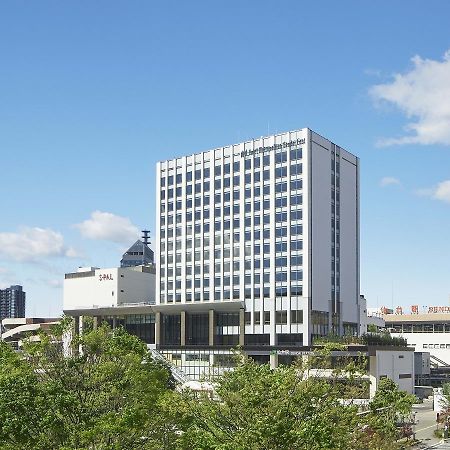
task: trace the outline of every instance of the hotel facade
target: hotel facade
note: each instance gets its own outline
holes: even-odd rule
[[[221,347],[267,348],[263,360],[285,347],[309,347],[315,335],[359,334],[359,161],[357,157],[309,129],[305,128],[160,162],[157,166],[156,289],[156,347],[172,351],[188,346]]]

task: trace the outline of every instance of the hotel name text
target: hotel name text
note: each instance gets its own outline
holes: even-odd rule
[[[305,138],[293,140],[280,144],[275,144],[271,146],[263,146],[255,148],[251,150],[245,150],[241,152],[241,157],[254,156],[279,149],[305,144]]]

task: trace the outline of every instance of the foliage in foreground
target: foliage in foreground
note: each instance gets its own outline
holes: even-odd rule
[[[166,432],[167,425],[159,411],[166,398],[173,394],[170,388],[170,371],[148,358],[145,345],[138,339],[125,333],[121,328],[113,331],[106,326],[87,332],[72,344],[72,356],[64,357],[59,346],[50,335],[41,335],[41,342],[26,344],[23,356],[15,353],[5,344],[0,342],[0,449],[7,449],[116,449],[161,448],[159,444],[172,434]],[[81,345],[82,353],[77,351]],[[169,423],[169,431],[173,428]]]
[[[328,449],[369,450],[391,450],[397,448],[397,433],[395,427],[398,413],[406,412],[411,406],[413,397],[399,391],[395,384],[387,388],[396,400],[389,412],[379,414],[378,408],[386,405],[392,399],[384,392],[377,399],[377,406],[366,414],[358,414],[358,407],[350,402],[341,401],[342,387],[326,378],[318,371],[311,377],[309,362],[290,367],[280,367],[274,370],[267,365],[259,365],[246,358],[233,372],[228,373],[219,381],[216,392],[221,398],[220,402],[210,400],[206,396],[200,401],[194,398],[186,400],[191,420],[182,437],[182,448],[191,448],[207,450],[231,450],[294,449],[317,450]],[[350,362],[347,367],[334,371],[333,375],[339,377],[345,374],[347,378],[346,389],[358,388],[356,367]]]
[[[114,330],[103,326],[94,330],[86,327],[83,335],[71,345],[69,356],[64,357],[55,341],[64,332],[63,327],[53,331],[53,336],[41,335],[41,342],[28,342],[23,354],[14,353],[6,344],[0,343],[0,450],[43,449],[75,450],[88,449],[258,450],[269,449],[296,449],[317,450],[321,449],[376,450],[396,448],[395,422],[399,414],[407,413],[413,399],[398,391],[396,386],[383,382],[368,414],[360,415],[357,407],[350,402],[342,402],[343,386],[320,375],[320,371],[311,371],[311,362],[326,361],[331,356],[326,352],[308,361],[299,361],[296,366],[272,369],[267,365],[260,365],[242,356],[235,370],[226,374],[218,381],[214,401],[209,394],[195,395],[190,391],[174,391],[169,370],[151,359],[144,344],[120,329]],[[333,371],[334,379],[346,376],[345,390],[350,398],[353,388],[358,389],[358,364],[350,362]]]

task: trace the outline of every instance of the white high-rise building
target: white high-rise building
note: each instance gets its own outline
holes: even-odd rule
[[[313,336],[359,332],[359,163],[357,157],[309,129],[304,128],[157,163],[157,178],[158,218],[156,244],[157,285],[156,290],[156,343],[161,346],[208,345],[240,345],[260,347],[311,346]]]

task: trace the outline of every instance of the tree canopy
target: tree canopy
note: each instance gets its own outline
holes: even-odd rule
[[[351,398],[360,388],[358,371],[365,370],[355,361],[333,360],[337,368],[330,372],[312,369],[310,365],[329,367],[331,354],[328,348],[311,358],[301,358],[296,364],[273,369],[267,364],[260,365],[238,352],[235,370],[225,373],[216,383],[214,396],[174,388],[174,381],[167,367],[151,358],[144,343],[120,328],[113,330],[105,325],[95,329],[87,324],[82,335],[73,339],[69,348],[62,350],[60,340],[67,324],[63,320],[63,325],[40,337],[40,342],[28,341],[22,352],[16,353],[6,344],[0,341],[0,450],[45,449],[73,450],[92,449],[257,450],[276,449],[337,450],[390,450],[395,448],[397,438],[395,426],[397,414],[407,414],[414,398],[400,392],[394,383],[383,380],[367,414],[361,414]]]
[[[41,334],[41,342],[27,342],[22,354],[13,352],[5,343],[0,343],[0,449],[13,449],[108,449],[161,448],[160,442],[168,439],[166,429],[172,430],[173,426],[166,423],[164,415],[159,413],[166,397],[172,395],[170,373],[167,368],[149,358],[145,345],[137,338],[128,334],[121,329],[111,330],[106,325],[89,331],[73,341],[68,355],[64,355],[58,340],[59,336]]]

